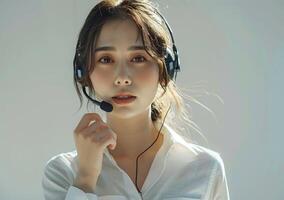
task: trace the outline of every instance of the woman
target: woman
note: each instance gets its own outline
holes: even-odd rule
[[[74,131],[75,151],[65,153],[55,156],[48,161],[43,175],[42,184],[46,200],[65,199],[152,199],[229,199],[229,195],[223,161],[218,153],[204,147],[188,142],[171,128],[168,123],[164,123],[167,114],[172,104],[177,107],[175,113],[186,118],[183,114],[183,101],[173,80],[172,70],[167,62],[167,55],[174,59],[174,71],[177,71],[178,64],[176,46],[169,50],[174,42],[163,18],[153,4],[145,0],[126,0],[122,1],[106,0],[97,4],[90,12],[80,32],[74,62],[75,74],[74,79],[76,88],[82,104],[82,98],[79,86],[83,87],[84,94],[93,102],[98,104],[96,100],[92,100],[85,90],[88,86],[91,95],[101,101],[107,102],[106,115],[106,123],[97,112],[84,114]],[[80,75],[75,71],[80,67]]]

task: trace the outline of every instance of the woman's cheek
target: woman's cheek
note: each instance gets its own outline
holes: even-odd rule
[[[157,69],[153,66],[154,67],[149,67],[144,70],[145,71],[139,71],[141,72],[137,74],[137,80],[142,82],[152,84],[152,83],[157,81],[158,79],[159,73]]]
[[[153,76],[150,74],[144,73],[140,73],[142,74],[138,74],[137,79],[137,81],[142,82],[148,83],[149,81],[152,82],[151,80],[154,78],[150,76]]]
[[[108,72],[100,70],[94,70],[92,74],[91,75],[91,80],[94,87],[95,88],[99,88],[97,89],[103,90],[107,89],[108,85],[112,83],[110,83],[112,79],[112,74]]]
[[[109,79],[112,74],[111,71],[106,68],[104,68],[96,67],[92,73],[91,75],[93,79],[95,79],[97,81],[103,81],[103,82]]]

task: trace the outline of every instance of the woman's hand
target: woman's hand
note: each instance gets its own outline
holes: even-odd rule
[[[116,145],[117,136],[108,126],[101,118],[97,113],[86,113],[81,119],[74,131],[74,136],[75,144],[77,151],[78,158],[79,164],[78,173],[75,182],[75,186],[76,186],[86,191],[86,192],[90,190],[93,191],[95,187],[96,183],[98,177],[101,172],[102,167],[103,155],[104,148],[109,147],[113,150]]]

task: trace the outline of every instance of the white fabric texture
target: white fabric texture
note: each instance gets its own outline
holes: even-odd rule
[[[217,152],[199,145],[187,142],[165,123],[160,134],[164,134],[164,140],[152,163],[151,167],[144,183],[140,194],[137,190],[135,185],[125,171],[119,167],[109,152],[107,148],[105,149],[101,174],[99,175],[94,193],[86,193],[78,188],[74,187],[73,184],[78,169],[77,154],[76,150],[60,154],[53,157],[46,163],[42,179],[42,187],[45,200],[129,200],[188,200],[192,199],[199,200],[230,200],[224,164],[220,154]]]

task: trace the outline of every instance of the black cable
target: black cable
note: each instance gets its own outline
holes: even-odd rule
[[[159,131],[158,134],[157,138],[155,140],[148,148],[138,155],[137,159],[136,160],[136,172],[135,181],[135,185],[137,189],[141,196],[142,200],[143,200],[142,193],[139,189],[137,185],[137,181],[138,165],[138,158],[152,146],[153,146],[153,145],[157,140],[160,134],[160,132],[164,124],[165,120],[166,117],[170,109],[171,105],[170,103],[170,105],[163,120],[162,126],[161,126]]]

